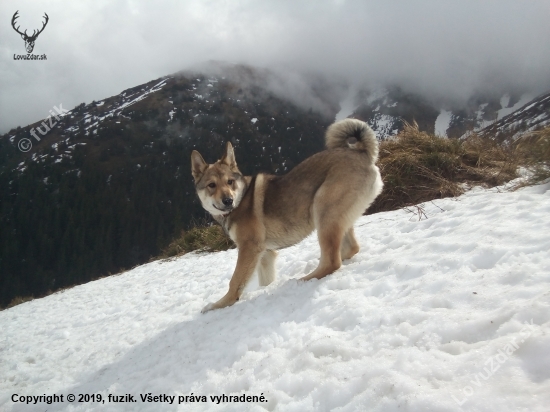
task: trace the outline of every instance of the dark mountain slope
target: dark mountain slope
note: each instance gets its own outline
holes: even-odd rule
[[[525,133],[545,127],[550,125],[550,93],[546,93],[536,98],[517,110],[481,130],[480,135],[493,138],[501,142],[511,142],[515,140],[520,136]]]
[[[99,102],[80,105],[59,118],[57,124],[38,142],[31,135],[31,129],[43,128],[39,123],[14,130],[0,138],[0,304],[5,305],[15,296],[35,295],[85,281],[145,262],[192,222],[205,216],[196,198],[190,173],[190,151],[197,149],[211,162],[219,158],[225,141],[233,142],[241,170],[246,173],[262,171],[282,173],[324,147],[323,134],[338,107],[327,100],[324,114],[297,106],[276,96],[257,81],[234,81],[236,71],[246,78],[249,68],[234,66],[228,76],[211,77],[198,73],[180,74],[155,80]],[[28,153],[21,153],[16,146],[24,138],[31,139],[34,146]]]

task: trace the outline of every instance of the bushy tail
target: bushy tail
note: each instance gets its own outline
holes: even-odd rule
[[[371,162],[375,163],[378,158],[378,141],[373,130],[364,122],[356,119],[345,119],[334,123],[328,127],[325,137],[326,146],[328,149],[339,148],[349,148],[367,153]]]

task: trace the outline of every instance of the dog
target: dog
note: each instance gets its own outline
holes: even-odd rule
[[[285,175],[279,176],[261,173],[254,176],[243,176],[237,166],[233,146],[227,141],[224,155],[215,164],[207,164],[199,152],[193,151],[191,155],[191,167],[197,194],[202,205],[224,229],[237,246],[238,250],[237,264],[229,284],[229,290],[221,299],[204,307],[202,313],[232,305],[238,300],[252,275],[257,269],[260,286],[267,286],[276,279],[275,262],[278,250],[298,243],[316,229],[321,251],[319,266],[301,280],[320,279],[340,268],[343,259],[349,259],[359,251],[359,246],[354,234],[353,225],[382,191],[383,185],[379,170],[375,163],[378,157],[378,142],[372,129],[364,122],[354,119],[346,119],[328,126],[325,137],[327,150],[315,154],[302,162]]]

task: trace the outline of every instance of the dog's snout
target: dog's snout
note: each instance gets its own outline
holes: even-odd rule
[[[233,202],[233,198],[229,197],[225,197],[224,199],[223,197],[222,203],[226,206],[232,206]]]

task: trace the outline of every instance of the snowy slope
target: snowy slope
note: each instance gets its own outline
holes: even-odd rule
[[[550,93],[546,93],[528,102],[520,108],[501,118],[496,122],[478,132],[482,135],[493,136],[499,141],[505,141],[510,142],[515,140],[524,134],[535,130],[550,126]]]
[[[301,283],[294,280],[313,269],[318,261],[318,247],[314,236],[279,253],[279,280],[263,290],[251,285],[241,301],[232,307],[200,315],[201,307],[224,294],[235,263],[236,250],[204,255],[191,254],[169,262],[155,262],[0,312],[0,411],[168,410],[281,411],[549,411],[550,395],[550,184],[515,191],[474,189],[459,198],[426,203],[423,208],[383,213],[360,218],[355,229],[363,249],[337,272],[320,281]],[[67,394],[133,395],[136,403],[68,403]],[[64,394],[64,403],[27,405],[12,402],[12,395],[47,395]],[[244,395],[266,396],[267,403],[212,402],[209,395]],[[142,402],[139,394],[176,396],[174,403]],[[178,403],[178,396],[206,395],[205,403]]]
[[[88,144],[84,142],[74,143],[74,136],[69,135],[81,131],[85,136],[96,135],[106,120],[128,118],[126,109],[148,97],[152,94],[161,90],[166,84],[170,77],[166,77],[161,80],[150,82],[137,91],[137,88],[127,90],[118,95],[99,102],[93,102],[79,110],[79,106],[55,115],[59,123],[54,121],[54,125],[62,126],[62,138],[49,146],[56,151],[52,152],[47,149],[40,153],[34,152],[28,161],[44,163],[51,156],[58,163],[73,158],[75,147]],[[28,168],[27,159],[18,164],[17,170],[23,172]],[[17,144],[14,135],[8,138],[13,145]],[[42,125],[40,130],[51,131]],[[93,110],[95,114],[88,113]],[[67,121],[66,125],[63,120]]]

